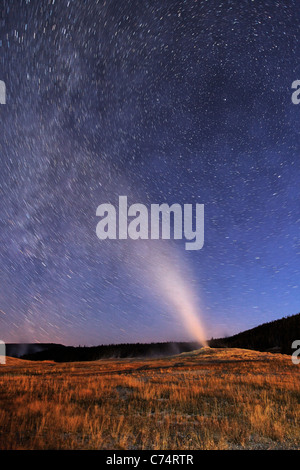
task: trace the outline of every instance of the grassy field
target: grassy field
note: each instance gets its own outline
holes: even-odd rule
[[[293,365],[289,356],[238,349],[205,349],[164,359],[120,359],[89,362],[57,364],[50,362],[30,362],[7,357],[7,365],[0,366],[0,449],[181,449],[300,449],[300,366]]]

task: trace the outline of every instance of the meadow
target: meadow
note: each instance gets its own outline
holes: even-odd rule
[[[265,353],[240,349],[203,349],[197,351],[159,359],[116,359],[72,363],[34,362],[11,358],[7,358],[7,364],[0,366],[0,449],[148,449],[159,450],[236,449],[300,449],[300,365],[294,365],[288,355]]]

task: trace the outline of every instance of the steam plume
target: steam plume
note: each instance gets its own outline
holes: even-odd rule
[[[195,293],[191,286],[191,280],[186,268],[181,261],[179,265],[176,265],[174,255],[165,251],[161,252],[152,253],[151,266],[152,277],[154,280],[156,289],[159,293],[172,309],[174,313],[182,322],[188,333],[203,346],[207,346],[204,328],[200,319],[200,310]]]

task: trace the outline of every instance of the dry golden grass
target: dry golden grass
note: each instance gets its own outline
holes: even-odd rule
[[[181,449],[263,449],[300,448],[299,403],[300,393],[299,366],[293,364],[289,356],[236,349],[205,349],[193,353],[160,359],[134,359],[58,364],[47,362],[36,363],[9,358],[6,366],[0,366],[0,449]]]

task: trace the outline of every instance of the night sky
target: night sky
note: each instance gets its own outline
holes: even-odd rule
[[[191,339],[181,320],[175,317],[168,302],[151,277],[149,267],[166,256],[194,293],[208,338],[232,334],[300,311],[299,283],[300,275],[299,251],[300,107],[291,103],[291,83],[300,77],[299,41],[300,7],[298,0],[277,1],[249,0],[230,1],[62,0],[2,0],[0,7],[0,80],[5,81],[7,90],[6,105],[0,105],[0,339],[9,342],[60,342],[73,345],[182,340]],[[130,203],[205,204],[205,244],[200,251],[185,251],[185,240],[158,241],[152,240],[99,240],[96,235],[97,205],[109,202],[117,206],[119,195],[127,195]]]

